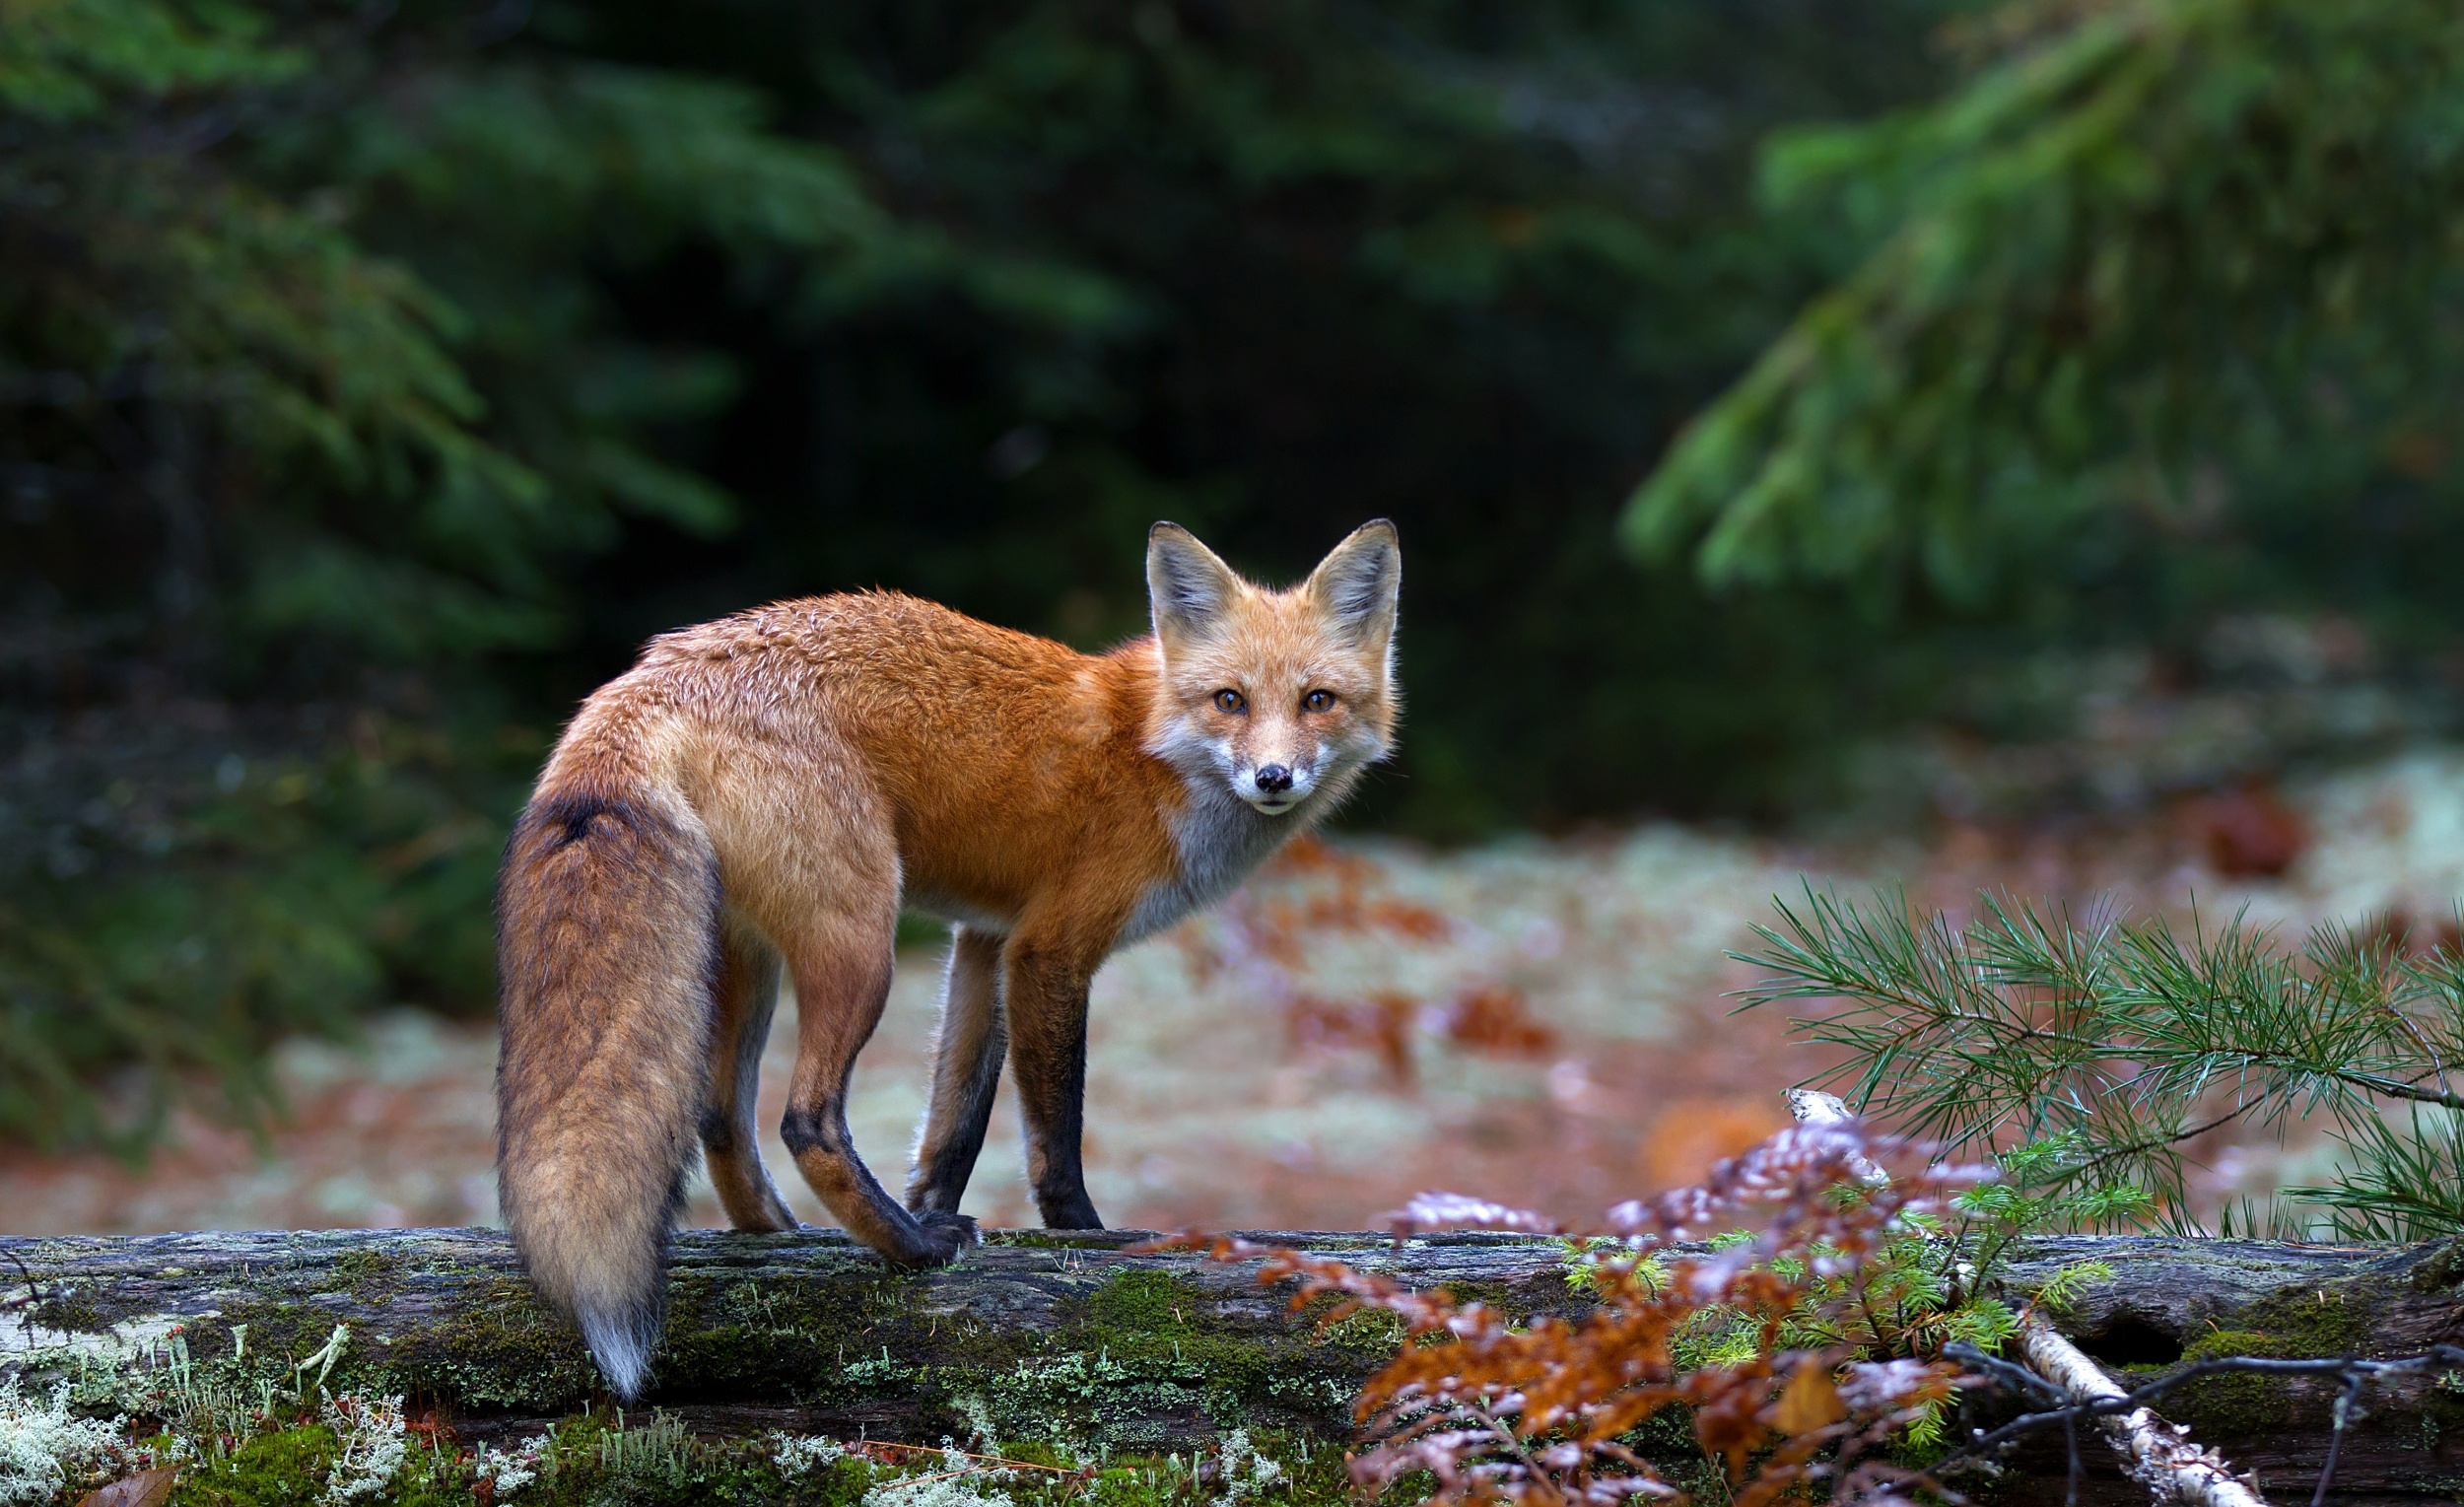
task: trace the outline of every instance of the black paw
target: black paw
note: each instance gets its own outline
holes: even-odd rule
[[[927,1254],[926,1264],[939,1266],[951,1264],[964,1250],[981,1244],[981,1234],[973,1217],[952,1211],[932,1210],[918,1215],[917,1219]]]
[[[1059,1230],[1101,1230],[1106,1226],[1088,1199],[1081,1197],[1059,1206],[1042,1208],[1045,1228]]]

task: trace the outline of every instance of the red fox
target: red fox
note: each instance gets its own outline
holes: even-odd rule
[[[1032,1192],[1048,1227],[1098,1228],[1080,1159],[1088,985],[1106,955],[1223,896],[1276,847],[1326,814],[1391,747],[1399,701],[1393,663],[1401,570],[1396,529],[1382,519],[1355,530],[1296,588],[1254,586],[1179,525],[1153,525],[1146,560],[1153,634],[1095,656],[886,590],[789,601],[654,638],[632,669],[588,697],[557,745],[510,840],[499,895],[503,1039],[498,1078],[502,1205],[537,1290],[578,1325],[612,1391],[636,1398],[661,1328],[664,1245],[698,1135],[719,1199],[737,1229],[797,1229],[755,1144],[756,1078],[783,968],[798,998],[797,1057],[782,1134],[806,1182],[850,1233],[900,1266],[943,1265],[978,1237],[958,1205],[983,1142],[1004,1052],[1017,1077]],[[857,1158],[844,1117],[852,1064],[884,1012],[902,905],[953,923],[930,1095],[902,1207]]]

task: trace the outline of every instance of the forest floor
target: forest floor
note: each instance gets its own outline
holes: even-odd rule
[[[1224,907],[1113,960],[1094,989],[1087,1151],[1091,1193],[1109,1221],[1135,1227],[1362,1227],[1417,1190],[1442,1187],[1584,1219],[1619,1199],[1682,1182],[1782,1123],[1782,1090],[1827,1065],[1773,1009],[1731,1014],[1753,925],[1809,881],[1857,899],[1884,886],[1961,916],[1981,889],[2210,924],[2242,912],[2293,940],[2316,920],[2446,922],[2464,888],[2464,754],[2427,749],[2309,780],[2159,804],[2129,818],[1941,827],[1925,841],[1794,843],[1668,825],[1438,853],[1393,842],[1344,840],[1301,846]],[[0,1149],[0,1234],[492,1223],[492,1029],[406,1009],[374,1020],[355,1043],[292,1042],[278,1056],[287,1117],[256,1136],[190,1116],[147,1167]],[[858,1065],[852,1118],[861,1152],[896,1187],[924,1098],[939,958],[922,948],[903,955],[886,1020]],[[2321,1171],[2319,1146],[2206,1146],[2202,1193],[2218,1200]],[[992,1225],[1031,1222],[1007,1087],[966,1207]],[[775,1128],[792,1056],[792,1002],[783,1003],[764,1071],[763,1121]],[[765,1152],[792,1206],[825,1222],[773,1133]],[[697,1181],[686,1222],[721,1222],[707,1183]]]

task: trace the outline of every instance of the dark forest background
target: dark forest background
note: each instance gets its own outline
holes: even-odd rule
[[[388,1001],[490,1008],[489,893],[504,827],[563,716],[653,632],[784,595],[888,584],[1091,649],[1141,630],[1144,527],[1175,517],[1257,575],[1294,575],[1363,517],[1397,518],[1407,549],[1404,750],[1348,819],[1439,841],[1660,815],[1800,824],[1922,783],[1891,760],[1917,730],[1977,746],[2061,736],[2096,686],[2169,695],[2246,677],[2365,679],[2365,712],[2309,715],[2291,744],[2319,753],[2443,725],[2459,662],[2454,395],[2461,24],[2446,5],[1749,0],[839,4],[0,0],[0,1121],[43,1142],[142,1145],[181,1081],[255,1103],[261,1044]],[[1927,786],[1893,819],[1941,816]]]

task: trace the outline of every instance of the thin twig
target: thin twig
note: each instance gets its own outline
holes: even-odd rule
[[[21,1321],[30,1350],[34,1345],[34,1332],[31,1316],[40,1300],[39,1289],[27,1267],[15,1251],[6,1253],[27,1283],[27,1296],[21,1316]]]
[[[2334,1476],[2353,1407],[2366,1379],[2366,1373],[2355,1369],[2347,1374],[2346,1381],[2333,1405],[2331,1439],[2320,1476],[2312,1498],[2311,1507],[2323,1507]]]
[[[2085,1472],[2084,1459],[2079,1443],[2078,1416],[2076,1410],[2066,1410],[2064,1416],[2065,1439],[2067,1460],[2065,1507],[2078,1507],[2079,1494]]]
[[[1942,1355],[2011,1386],[2031,1393],[2060,1406],[2067,1405],[2070,1394],[2025,1367],[1987,1353],[1965,1341],[1953,1341],[1943,1346]]]

